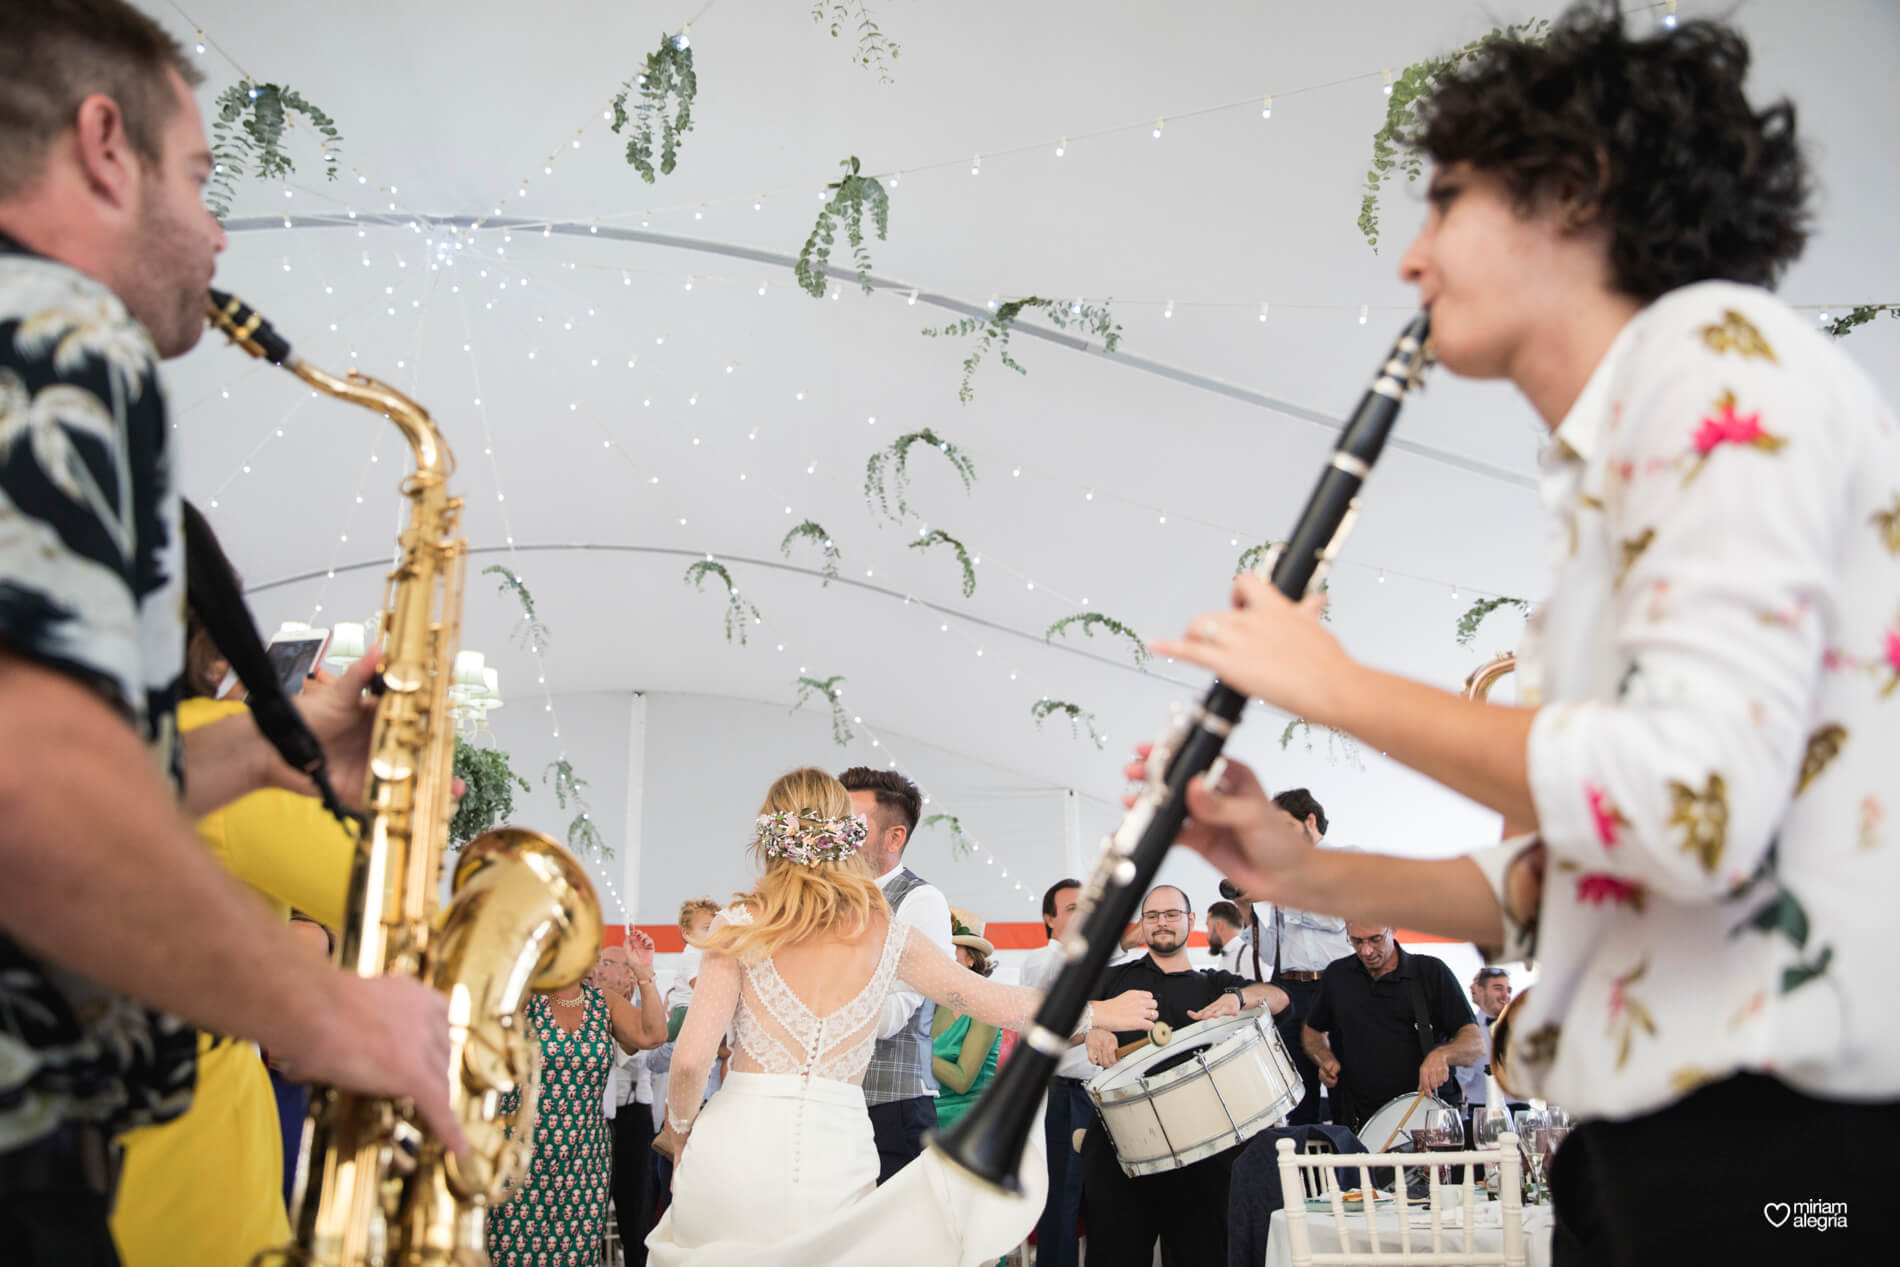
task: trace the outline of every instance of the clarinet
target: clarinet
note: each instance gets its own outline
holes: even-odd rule
[[[1196,710],[1154,745],[1141,794],[1117,830],[1105,842],[1095,870],[1081,896],[1079,926],[1060,943],[1064,963],[1021,1046],[976,1103],[947,1135],[930,1140],[935,1151],[982,1181],[1006,1192],[1020,1191],[1017,1172],[1031,1130],[1036,1128],[1045,1089],[1129,920],[1186,819],[1186,787],[1193,778],[1215,767],[1248,697],[1216,681]],[[1322,581],[1358,514],[1358,494],[1381,452],[1407,392],[1418,386],[1428,361],[1429,312],[1421,312],[1404,328],[1347,424],[1288,541],[1273,546],[1260,566],[1279,593],[1297,602]]]

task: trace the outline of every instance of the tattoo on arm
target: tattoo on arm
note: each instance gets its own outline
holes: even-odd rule
[[[968,1005],[961,991],[952,991],[948,998],[949,1006],[959,1014],[967,1014],[969,1010]]]

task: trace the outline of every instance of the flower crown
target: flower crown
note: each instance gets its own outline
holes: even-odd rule
[[[768,858],[780,858],[809,867],[828,862],[840,862],[857,852],[868,836],[868,828],[863,814],[831,819],[810,810],[764,813],[757,818],[757,838]]]

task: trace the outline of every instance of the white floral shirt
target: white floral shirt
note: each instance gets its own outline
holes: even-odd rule
[[[1519,652],[1526,699],[1540,704],[1528,745],[1529,779],[1550,861],[1536,929],[1521,929],[1503,957],[1534,950],[1540,981],[1513,1019],[1513,1055],[1540,1095],[1582,1114],[1623,1118],[1658,1109],[1708,1081],[1747,1071],[1773,1074],[1811,1096],[1862,1101],[1900,1097],[1900,1009],[1893,1006],[1890,923],[1900,880],[1900,456],[1900,428],[1864,373],[1808,321],[1759,288],[1703,282],[1661,297],[1623,330],[1551,441],[1542,473],[1554,583]],[[1479,856],[1495,886],[1520,840]]]

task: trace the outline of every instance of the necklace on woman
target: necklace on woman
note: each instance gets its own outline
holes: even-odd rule
[[[563,999],[551,995],[547,996],[550,1002],[556,1006],[572,1008],[582,1006],[586,997],[584,990],[571,999]]]

